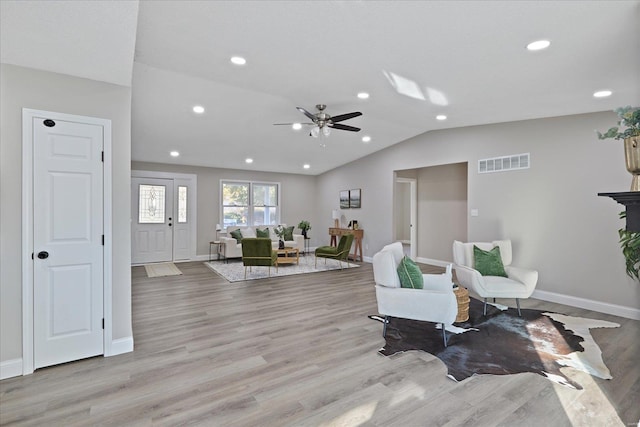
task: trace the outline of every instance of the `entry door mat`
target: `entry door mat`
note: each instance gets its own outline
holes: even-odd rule
[[[271,278],[281,276],[321,272],[322,271],[341,270],[340,264],[337,260],[320,258],[316,266],[314,254],[308,254],[299,258],[299,264],[281,264],[276,271],[276,267],[271,267],[270,274],[268,267],[254,266],[249,272],[248,269],[245,280],[245,268],[241,260],[217,261],[205,262],[205,265],[230,282],[236,282],[248,280]],[[354,263],[342,262],[342,269],[359,267],[359,265]]]
[[[144,266],[148,277],[158,277],[167,276],[182,275],[182,272],[178,269],[174,263],[169,262],[167,263],[163,263],[145,264]]]
[[[568,378],[560,371],[560,367],[572,367],[603,379],[612,379],[611,374],[602,359],[602,352],[589,332],[590,328],[613,328],[621,326],[612,322],[576,317],[530,309],[521,309],[522,317],[518,316],[517,309],[496,305],[488,305],[486,317],[482,315],[483,303],[471,297],[469,321],[447,326],[448,347],[444,347],[441,326],[432,323],[389,317],[385,346],[378,351],[386,357],[409,350],[422,350],[440,358],[448,368],[448,377],[456,381],[461,381],[471,376],[483,374],[505,375],[527,372],[534,372],[560,384],[577,389],[583,389],[580,385]],[[383,316],[368,316],[374,320],[384,322]]]

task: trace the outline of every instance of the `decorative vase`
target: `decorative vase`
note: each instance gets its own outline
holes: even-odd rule
[[[278,245],[279,249],[284,249],[285,245],[284,241],[281,239],[279,239],[279,241]]]
[[[632,136],[624,139],[626,169],[633,175],[630,192],[640,191],[640,136]]]

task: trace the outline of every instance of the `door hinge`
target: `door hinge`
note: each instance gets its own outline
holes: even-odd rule
[[[32,253],[32,260],[34,260],[34,253]]]
[[[105,327],[105,322],[103,317],[102,319],[102,328],[104,331]]]
[[[104,151],[102,151],[101,157],[101,161],[104,162]]]
[[[105,243],[105,238],[103,234],[102,236],[102,243],[103,247]]]

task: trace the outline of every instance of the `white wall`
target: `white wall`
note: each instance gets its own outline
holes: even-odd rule
[[[417,224],[418,240],[417,257],[445,261],[453,261],[451,246],[453,240],[467,241],[467,180],[468,172],[466,163],[450,164],[417,169],[418,179],[417,185],[418,199],[418,217]]]
[[[131,317],[131,298],[129,197],[121,197],[130,193],[130,146],[131,88],[4,64],[0,64],[0,117],[2,125],[0,131],[0,165],[1,169],[0,192],[0,308],[0,363],[22,358],[22,339],[21,288],[22,284],[21,259],[22,244],[21,240],[22,146],[22,108],[28,108],[110,119],[112,123],[113,194],[118,203],[113,203],[113,340],[132,338]]]
[[[310,221],[312,228],[309,234],[311,238],[309,246],[314,246],[323,241],[326,233],[328,239],[328,231],[317,225],[321,215],[316,206],[316,178],[312,176],[292,174],[280,174],[276,173],[202,167],[142,162],[132,162],[131,169],[136,170],[157,171],[196,174],[198,182],[197,216],[198,220],[197,231],[197,247],[196,254],[201,255],[208,255],[209,247],[209,242],[215,240],[215,225],[222,222],[219,212],[220,190],[220,179],[226,179],[252,181],[281,182],[281,223],[296,227],[295,233],[301,232],[296,226],[302,219]],[[331,217],[330,210],[327,215]]]
[[[469,240],[509,238],[513,240],[514,264],[540,270],[539,290],[636,309],[640,309],[640,284],[626,276],[623,257],[619,248],[617,231],[623,224],[617,214],[624,208],[608,198],[598,197],[597,192],[628,191],[631,179],[625,168],[621,141],[599,141],[593,129],[606,129],[617,121],[614,112],[588,114],[452,129],[426,133],[321,175],[318,179],[320,206],[332,207],[336,205],[338,191],[347,188],[362,188],[363,205],[359,219],[364,232],[365,257],[370,257],[393,238],[393,170],[410,169],[446,164],[468,162],[468,209],[478,209],[479,217],[467,217]],[[479,175],[476,162],[480,159],[525,152],[531,153],[531,169]]]

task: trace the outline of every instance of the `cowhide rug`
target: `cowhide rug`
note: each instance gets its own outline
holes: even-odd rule
[[[583,389],[580,385],[566,377],[559,369],[564,366],[569,366],[604,379],[612,378],[603,361],[600,349],[591,336],[589,329],[598,327],[611,328],[621,326],[612,322],[574,317],[531,309],[521,309],[523,317],[519,317],[516,309],[498,305],[488,305],[486,317],[482,315],[482,302],[471,297],[469,321],[447,326],[448,347],[444,347],[440,325],[432,323],[390,317],[386,335],[386,344],[378,353],[387,356],[410,350],[423,350],[441,359],[448,368],[448,376],[457,382],[476,374],[489,374],[502,375],[526,372],[534,372],[558,383],[577,389]],[[374,320],[383,321],[382,316],[368,316]]]

